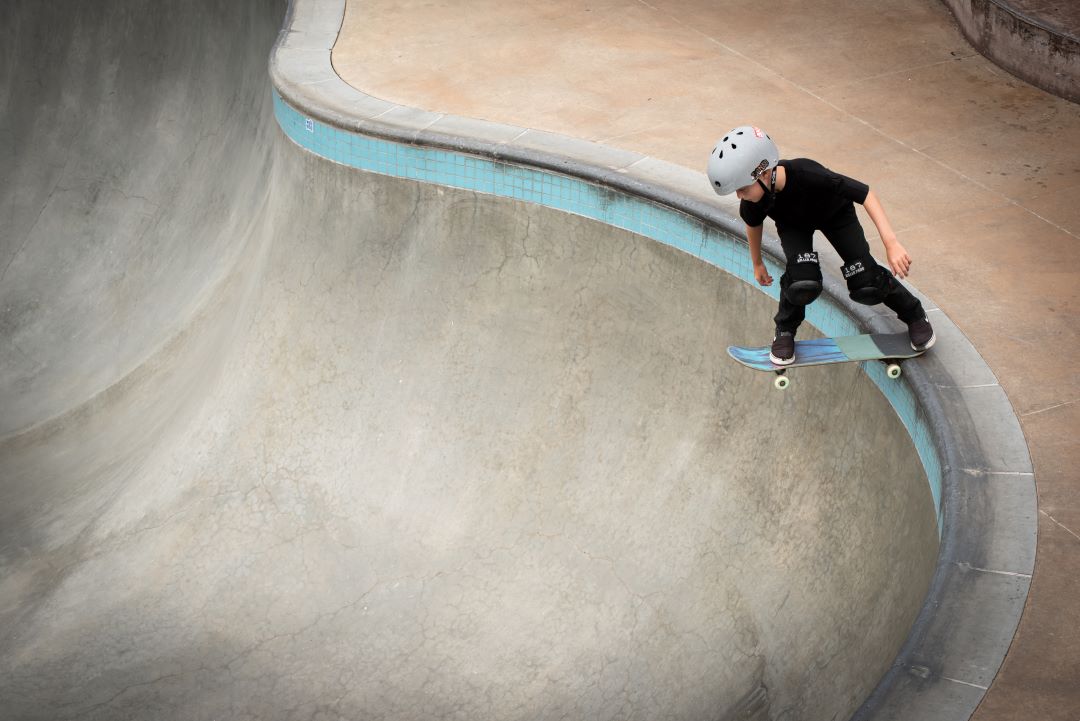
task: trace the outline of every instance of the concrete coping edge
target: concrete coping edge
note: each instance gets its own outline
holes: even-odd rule
[[[851,718],[858,721],[902,717],[918,706],[920,717],[951,721],[969,718],[1001,665],[1023,611],[1033,569],[1037,524],[1033,473],[1022,431],[1009,401],[979,353],[943,311],[916,291],[930,312],[941,343],[917,364],[909,364],[904,376],[930,428],[942,466],[942,534],[938,564],[925,601],[906,643],[870,697]],[[375,98],[345,83],[333,68],[331,55],[344,19],[346,0],[289,0],[285,21],[269,60],[270,81],[285,102],[322,123],[357,134],[403,144],[440,149],[570,176],[679,211],[740,240],[744,231],[735,203],[715,196],[703,174],[664,161],[563,135],[412,108]],[[896,320],[850,300],[838,268],[823,266],[826,294],[863,328],[870,331],[896,330]],[[971,594],[967,576],[984,571],[1009,577],[1012,584]],[[978,657],[972,664],[989,671],[989,679],[964,680],[955,669],[957,649]],[[783,254],[777,236],[766,232],[762,250],[782,267]],[[1004,563],[1001,572],[980,566],[993,553]],[[1004,490],[988,478],[1012,478],[1017,485]],[[1015,508],[1018,489],[1024,502]],[[980,633],[994,625],[996,633]]]

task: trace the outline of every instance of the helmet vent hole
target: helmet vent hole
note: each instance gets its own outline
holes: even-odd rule
[[[723,159],[723,151],[720,151],[719,155],[719,159]]]
[[[727,142],[729,138],[729,136],[725,136],[722,142]]]
[[[737,148],[737,146],[733,143],[732,142],[731,147],[733,150]]]
[[[744,131],[740,131],[735,134],[739,135],[742,135]]]

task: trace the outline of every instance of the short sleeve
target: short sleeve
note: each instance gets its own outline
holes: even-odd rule
[[[869,192],[869,186],[862,182],[832,171],[827,171],[835,192],[839,195],[844,198],[860,204],[863,204]]]
[[[814,161],[803,159],[797,166],[800,182],[819,191],[831,193],[841,198],[860,204],[864,202],[869,191],[869,186],[864,183],[831,170]]]

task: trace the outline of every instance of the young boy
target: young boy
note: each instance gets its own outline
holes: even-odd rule
[[[779,310],[774,318],[776,330],[770,354],[773,364],[788,365],[794,361],[794,336],[805,315],[805,308],[822,292],[822,276],[817,254],[813,249],[813,233],[820,230],[843,259],[843,272],[852,300],[867,305],[885,304],[907,325],[913,350],[926,350],[937,340],[919,300],[892,276],[903,278],[909,274],[912,259],[897,239],[876,195],[863,183],[834,172],[810,159],[779,160],[778,148],[764,131],[752,126],[741,126],[732,130],[717,143],[708,161],[708,176],[715,192],[721,196],[734,192],[741,201],[740,214],[745,223],[756,281],[764,287],[773,284],[761,257],[762,224],[767,216],[774,219],[786,260],[786,269],[780,280]],[[862,204],[877,227],[892,274],[873,259],[853,203]]]

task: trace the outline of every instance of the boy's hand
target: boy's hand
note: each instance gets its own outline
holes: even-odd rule
[[[755,278],[759,285],[766,286],[770,286],[774,280],[769,274],[765,265],[762,263],[760,264],[755,264],[754,269]]]
[[[910,268],[912,261],[905,248],[898,241],[894,241],[886,245],[887,261],[894,275],[899,278],[904,279],[910,272]]]

